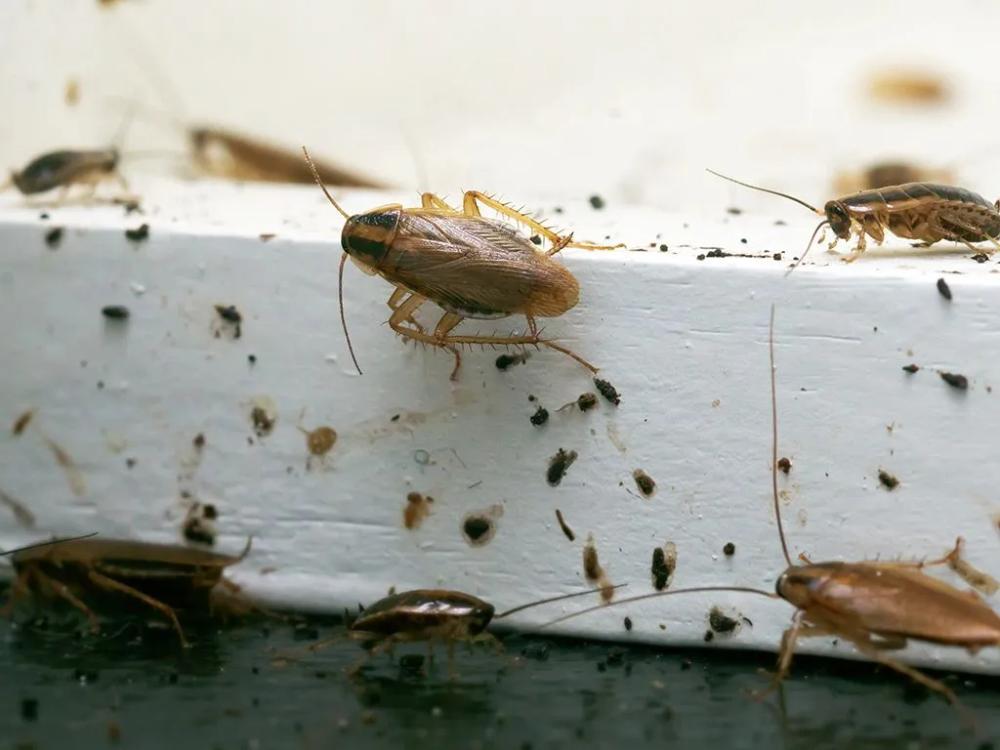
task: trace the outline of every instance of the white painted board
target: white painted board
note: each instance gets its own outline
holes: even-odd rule
[[[545,330],[596,364],[621,393],[620,407],[600,399],[594,411],[556,410],[595,387],[585,370],[558,353],[543,351],[503,373],[493,365],[497,352],[467,352],[458,383],[449,382],[450,356],[401,344],[386,327],[388,284],[348,266],[345,306],[364,376],[354,374],[339,326],[336,291],[340,220],[316,189],[151,181],[137,184],[146,214],[125,216],[119,206],[37,208],[8,193],[0,206],[0,314],[7,325],[0,342],[0,416],[8,426],[29,407],[38,410],[25,434],[0,433],[0,489],[27,505],[38,521],[28,530],[0,507],[0,543],[7,547],[47,535],[85,532],[179,543],[186,493],[219,509],[217,549],[236,552],[252,534],[254,550],[230,575],[252,597],[297,609],[337,612],[399,589],[442,586],[482,596],[502,608],[584,587],[581,545],[593,533],[602,566],[630,594],[649,592],[652,549],[670,540],[679,550],[673,586],[735,584],[771,588],[783,565],[771,510],[767,325],[770,304],[775,302],[781,453],[794,464],[780,483],[790,544],[815,560],[938,556],[962,534],[968,560],[985,571],[1000,572],[998,472],[992,436],[1000,415],[1000,359],[993,344],[1000,305],[996,259],[977,264],[964,248],[916,249],[896,240],[849,266],[818,249],[790,278],[782,275],[814,226],[808,215],[729,215],[723,207],[691,217],[640,209],[539,202],[531,207],[582,239],[615,238],[640,251],[564,252],[564,262],[581,282],[581,303],[568,314],[548,322]],[[774,650],[792,612],[784,603],[725,594],[674,598],[615,609],[567,622],[559,631],[579,636],[702,646],[708,610],[717,603],[752,620],[733,636],[716,638],[712,647]],[[996,649],[971,657],[953,649],[913,646],[900,657],[916,663],[998,672]],[[497,533],[485,546],[470,547],[460,531],[466,514],[494,509]],[[326,460],[309,467],[303,426],[336,428],[338,441]],[[412,204],[413,194],[338,191],[345,206],[355,211],[396,200]],[[510,626],[526,629],[597,600],[588,598],[511,617]],[[413,490],[434,497],[433,509],[418,530],[404,529],[403,510]],[[258,438],[249,420],[253,399],[271,399],[279,416],[271,434]],[[558,488],[545,482],[548,460],[560,447],[580,454]],[[44,441],[56,440],[77,463],[84,486],[78,495]],[[221,329],[214,305],[236,305],[244,317],[240,339]],[[657,481],[655,496],[641,500],[631,478],[640,467]],[[102,306],[124,304],[132,313],[125,325],[104,320]],[[802,652],[851,654],[824,641],[804,641]],[[966,375],[966,392],[947,386],[937,369]],[[516,321],[467,323],[471,330],[511,330]],[[131,243],[122,230],[149,223],[149,239]],[[552,414],[542,428],[528,421],[539,403]],[[557,507],[577,535],[571,544],[555,521]],[[900,479],[891,493],[878,482],[880,468]],[[710,247],[759,257],[704,257]],[[55,225],[65,229],[57,247],[44,237]],[[950,303],[935,288],[944,277],[954,294]],[[923,368],[911,376],[900,369],[912,361]],[[200,454],[191,443],[198,433],[206,439]]]

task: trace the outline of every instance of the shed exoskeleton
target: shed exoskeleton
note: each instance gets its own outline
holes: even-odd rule
[[[569,235],[559,235],[528,215],[515,210],[495,198],[473,190],[464,193],[462,210],[457,210],[432,193],[423,193],[421,208],[405,208],[397,203],[352,216],[339,207],[314,169],[314,177],[331,204],[346,219],[341,238],[343,253],[340,266],[341,317],[353,362],[361,374],[347,331],[342,295],[344,262],[349,255],[366,273],[379,275],[396,287],[387,302],[392,312],[388,324],[398,335],[415,342],[450,351],[456,359],[450,378],[456,379],[461,363],[460,346],[524,347],[541,346],[560,351],[595,373],[598,369],[567,348],[541,336],[536,317],[558,317],[574,307],[579,300],[579,285],[574,275],[551,257],[568,246],[596,250],[620,247],[577,242]],[[452,332],[465,318],[496,319],[522,313],[527,319],[528,333],[506,335],[458,335]],[[552,244],[544,253],[509,225],[481,216],[482,205],[531,229]],[[427,300],[436,303],[446,311],[430,333],[413,316]],[[312,164],[307,151],[303,149],[308,163]]]

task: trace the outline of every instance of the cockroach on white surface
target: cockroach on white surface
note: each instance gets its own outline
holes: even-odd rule
[[[924,573],[922,569],[954,562],[959,554],[961,538],[950,553],[936,560],[913,562],[895,561],[813,562],[801,553],[802,566],[792,562],[782,525],[777,480],[777,408],[773,340],[774,310],[772,306],[769,338],[772,411],[772,499],[782,551],[788,567],[777,579],[774,593],[750,587],[710,586],[685,588],[631,597],[604,606],[610,607],[676,594],[702,592],[742,592],[783,599],[797,608],[790,627],[783,634],[773,686],[777,686],[788,675],[797,640],[806,637],[834,637],[848,642],[869,659],[897,671],[947,698],[953,705],[959,706],[955,694],[945,684],[888,656],[885,652],[904,648],[910,639],[963,648],[973,654],[983,647],[1000,645],[1000,617],[974,591],[962,590]],[[544,628],[604,607],[592,607],[547,623]]]
[[[551,257],[569,246],[597,251],[619,247],[573,241],[572,235],[559,235],[535,219],[479,191],[464,192],[462,211],[454,208],[432,193],[423,193],[421,208],[406,208],[396,203],[351,216],[335,201],[314,169],[314,177],[329,201],[346,220],[341,237],[343,252],[340,265],[340,302],[342,322],[354,365],[361,374],[347,331],[342,294],[344,262],[349,255],[364,272],[379,275],[396,287],[387,302],[392,312],[388,325],[405,339],[450,351],[456,357],[451,379],[456,379],[461,363],[460,346],[524,347],[543,346],[566,354],[594,373],[598,369],[571,350],[542,337],[535,317],[558,317],[573,308],[579,300],[579,283],[571,273]],[[526,315],[528,330],[526,334],[498,335],[464,335],[451,332],[465,319],[499,319],[515,314]],[[544,253],[508,224],[481,216],[480,206],[485,206],[527,227],[552,243]],[[429,300],[446,310],[431,333],[412,316]],[[303,148],[308,163],[312,164],[307,151]]]
[[[884,242],[886,230],[901,238],[920,241],[929,245],[944,240],[965,244],[975,253],[983,252],[971,243],[990,241],[994,249],[1000,247],[1000,201],[992,204],[978,194],[963,188],[927,182],[914,182],[868,190],[826,202],[822,211],[800,199],[785,193],[749,184],[707,169],[712,174],[744,187],[789,199],[826,218],[815,229],[803,254],[791,266],[789,273],[802,262],[822,228],[829,226],[836,237],[830,248],[839,240],[850,241],[856,234],[857,244],[853,252],[844,258],[845,262],[852,262],[861,256],[866,248],[866,238],[871,237],[879,246]]]

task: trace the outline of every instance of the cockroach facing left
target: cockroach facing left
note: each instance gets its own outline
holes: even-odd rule
[[[450,378],[455,379],[461,365],[460,346],[524,347],[543,346],[566,354],[593,372],[597,369],[581,357],[550,340],[542,338],[535,318],[560,316],[574,307],[579,300],[579,285],[574,275],[550,257],[568,246],[596,250],[616,247],[577,242],[569,235],[559,235],[536,220],[481,192],[466,191],[461,211],[450,206],[434,194],[423,193],[421,208],[406,208],[396,203],[351,216],[332,198],[314,168],[314,176],[329,201],[346,220],[341,239],[344,252],[340,266],[341,318],[347,336],[342,297],[343,267],[348,256],[368,274],[378,274],[396,287],[387,303],[392,311],[388,324],[397,334],[412,341],[451,351],[456,361]],[[496,335],[462,335],[451,332],[466,318],[496,319],[523,313],[529,327],[526,334]],[[552,243],[548,252],[540,252],[529,240],[502,222],[484,218],[479,210],[483,205],[527,227]],[[413,316],[428,299],[446,310],[433,331],[429,333]],[[355,366],[361,372],[348,337],[348,343]],[[313,165],[305,148],[306,161]]]

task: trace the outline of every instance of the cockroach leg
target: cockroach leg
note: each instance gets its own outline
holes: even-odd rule
[[[571,237],[563,237],[531,217],[513,209],[502,202],[477,191],[466,191],[463,197],[463,207],[465,215],[481,217],[479,204],[486,205],[503,215],[530,228],[542,236],[546,237],[553,245],[554,249],[548,253],[553,254],[566,247],[573,247],[591,250],[610,250],[625,246],[620,243],[615,245],[603,245],[572,241]]]
[[[576,361],[593,373],[597,373],[599,369],[572,351],[553,342],[549,341],[539,341],[538,343],[549,348],[560,352],[568,356]]]
[[[408,290],[403,287],[397,287],[387,302],[390,309],[394,311],[402,304],[406,301],[407,295],[411,294]],[[418,331],[425,332],[423,327],[412,315],[406,319],[406,322],[413,325]]]
[[[896,671],[946,698],[951,705],[959,711],[966,723],[974,725],[975,721],[973,717],[959,700],[953,691],[941,682],[929,677],[923,673],[883,654],[866,639],[856,639],[848,637],[858,651],[880,664]]]
[[[88,576],[92,582],[99,586],[119,592],[135,598],[152,607],[168,617],[177,633],[184,648],[189,648],[190,644],[186,639],[184,633],[173,609],[157,600],[132,587],[117,581],[96,571],[90,570]]]
[[[460,214],[461,212],[451,206],[442,199],[433,193],[426,192],[421,195],[421,203],[423,208],[430,208],[437,209],[454,214]]]
[[[36,570],[32,572],[38,582],[49,588],[54,594],[63,599],[82,612],[87,618],[90,624],[91,631],[95,633],[99,632],[100,628],[99,620],[93,611],[81,600],[72,593],[66,585],[46,575],[40,571]]]

